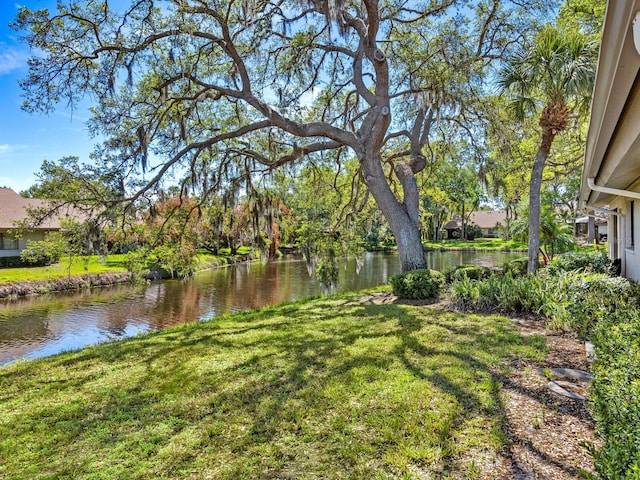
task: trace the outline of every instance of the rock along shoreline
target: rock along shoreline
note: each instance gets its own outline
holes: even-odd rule
[[[70,290],[79,290],[87,288],[108,286],[123,283],[132,282],[135,278],[131,272],[101,272],[99,273],[74,275],[51,279],[14,282],[8,282],[0,285],[0,299],[4,299],[24,296],[36,294],[42,294]]]

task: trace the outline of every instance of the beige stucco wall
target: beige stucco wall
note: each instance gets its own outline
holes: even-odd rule
[[[35,241],[39,241],[44,239],[45,233],[43,232],[30,232],[32,233],[25,234],[25,236],[19,239],[18,244],[19,250],[10,250],[0,249],[0,257],[10,257],[19,256],[21,250],[25,248],[28,240]]]

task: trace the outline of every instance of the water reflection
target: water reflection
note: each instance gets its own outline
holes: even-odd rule
[[[145,286],[122,285],[78,292],[65,292],[0,302],[0,364],[6,364],[21,358],[35,358],[84,347],[91,344],[132,336],[144,331],[157,330],[181,323],[205,320],[225,313],[261,307],[320,295],[323,287],[314,279],[309,277],[305,263],[299,257],[290,257],[276,262],[244,264],[201,272],[188,281],[172,280],[158,282]],[[339,272],[338,292],[358,290],[388,283],[391,277],[399,272],[399,262],[396,254],[368,253],[364,258],[358,275],[355,258],[345,261]],[[485,265],[495,265],[513,258],[514,254],[494,254],[459,252],[448,253],[430,252],[426,256],[430,268],[441,270],[451,265],[466,263]]]

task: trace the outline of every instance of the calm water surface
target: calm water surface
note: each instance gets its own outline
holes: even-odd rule
[[[181,323],[206,320],[224,313],[258,308],[269,305],[311,297],[322,293],[322,286],[308,274],[305,262],[298,257],[289,256],[276,262],[244,264],[201,272],[191,279],[161,281],[142,286],[121,285],[78,292],[67,292],[10,300],[0,300],[0,366],[19,359],[41,357],[101,342],[132,336],[142,332],[158,330]],[[367,253],[360,271],[356,273],[356,260],[346,260],[340,271],[338,291],[343,292],[368,288],[388,283],[391,277],[401,271],[397,254]],[[497,265],[523,254],[451,252],[428,252],[427,257],[430,268],[441,270],[449,266],[462,264]]]

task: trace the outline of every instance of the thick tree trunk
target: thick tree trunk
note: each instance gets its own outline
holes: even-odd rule
[[[405,203],[400,203],[390,188],[381,165],[380,159],[374,155],[367,155],[361,162],[366,183],[378,206],[389,223],[397,244],[402,270],[404,272],[412,270],[426,268],[426,261],[421,241],[417,215],[418,211],[418,195],[405,195]],[[403,182],[408,182],[409,187],[411,182],[416,183],[414,175],[407,175]],[[405,192],[410,191],[412,194],[414,189],[405,187]],[[417,183],[414,190],[417,194]],[[406,205],[407,201],[411,205]]]
[[[551,132],[547,131],[543,129],[542,139],[533,165],[530,182],[529,203],[529,227],[528,250],[528,273],[535,273],[538,268],[538,254],[540,247],[540,224],[541,202],[541,192],[543,172],[550,149],[555,135]]]

